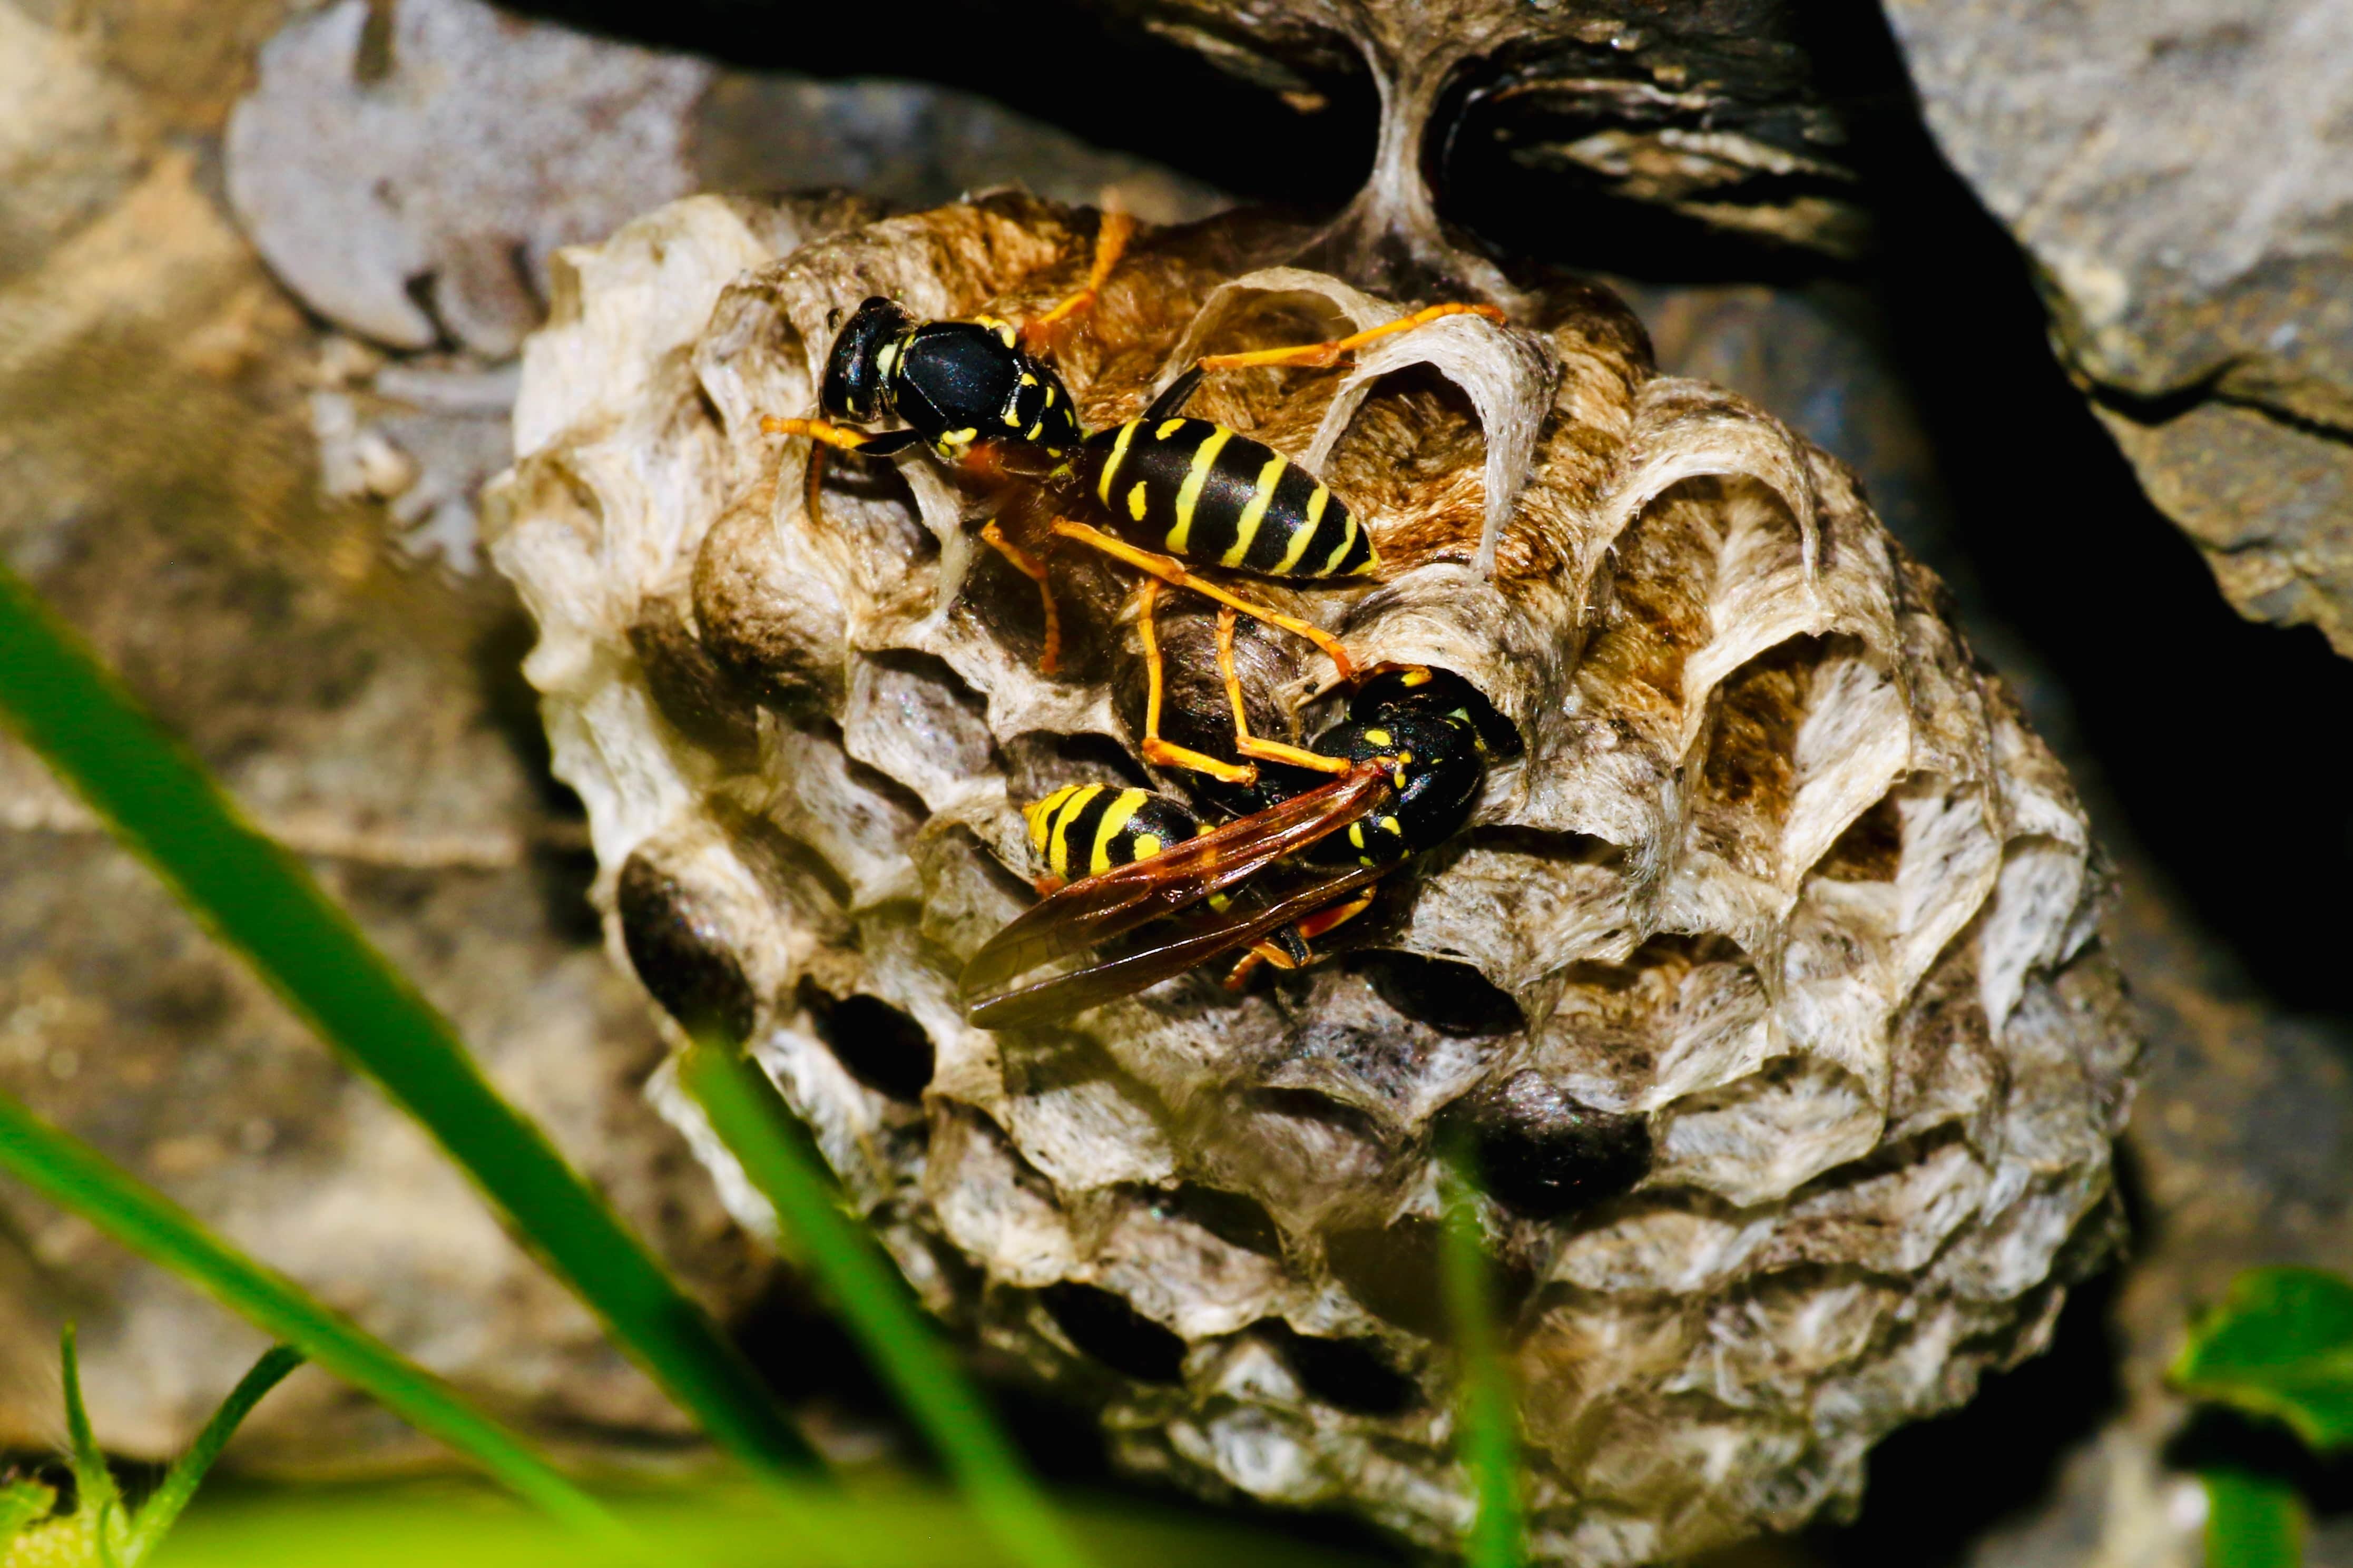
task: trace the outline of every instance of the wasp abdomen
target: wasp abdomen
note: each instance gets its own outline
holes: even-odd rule
[[[1269,576],[1321,578],[1365,574],[1378,564],[1369,537],[1345,506],[1309,472],[1263,444],[1208,421],[1172,416],[1154,422],[1140,418],[1089,437],[1082,449],[1086,478],[1119,534],[1137,544],[1187,560]]]
[[[1033,849],[1052,877],[1073,880],[1149,858],[1201,832],[1200,819],[1179,802],[1146,790],[1092,784],[1064,786],[1024,809]]]

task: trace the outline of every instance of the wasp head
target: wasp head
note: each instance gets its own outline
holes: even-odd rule
[[[821,409],[828,418],[850,424],[870,424],[881,416],[889,402],[889,386],[897,342],[915,318],[895,301],[878,296],[867,299],[838,335],[827,361],[820,391]]]

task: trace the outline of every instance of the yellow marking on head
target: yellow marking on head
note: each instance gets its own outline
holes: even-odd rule
[[[1187,422],[1184,417],[1179,416],[1164,421],[1155,430],[1155,438],[1164,440],[1168,439],[1185,428]]]
[[[1144,803],[1150,798],[1148,792],[1138,789],[1129,789],[1122,792],[1107,809],[1098,826],[1089,858],[1089,873],[1098,875],[1111,868],[1110,849],[1113,841]]]
[[[1003,414],[1003,419],[1006,426],[1018,427],[1019,422],[1018,404],[1009,403]]]
[[[1050,407],[1054,405],[1056,394],[1056,387],[1050,383],[1046,387],[1044,396],[1044,406]]]
[[[1335,573],[1340,562],[1346,554],[1356,540],[1358,530],[1356,518],[1351,513],[1347,517],[1345,529],[1340,541],[1324,564],[1322,575],[1329,575]]]
[[[1399,790],[1405,789],[1408,780],[1404,768],[1400,766],[1393,769],[1392,773],[1393,785]]]
[[[1428,683],[1433,679],[1432,672],[1425,668],[1417,667],[1404,672],[1400,678],[1400,684],[1409,688],[1416,688]]]
[[[1235,433],[1219,426],[1197,448],[1176,500],[1176,524],[1166,540],[1166,547],[1170,553],[1181,555],[1186,550],[1198,497],[1219,453]]]
[[[1385,729],[1371,729],[1365,731],[1364,738],[1373,745],[1387,746],[1394,743],[1394,735]]]
[[[941,438],[942,444],[951,446],[962,446],[968,445],[976,438],[976,427],[965,427],[958,430],[944,433]]]
[[[1097,784],[1073,787],[1070,792],[1071,798],[1055,816],[1049,841],[1049,868],[1057,876],[1071,877],[1067,833],[1073,821],[1105,787]]]
[[[1114,479],[1133,438],[1141,424],[1141,420],[1130,420],[1120,427],[1110,455],[1103,468],[1098,486],[1098,499],[1105,507],[1111,504]]]
[[[1361,850],[1365,847],[1364,829],[1361,821],[1351,825],[1349,830],[1349,840],[1352,846]]]
[[[1139,480],[1130,490],[1127,497],[1128,510],[1133,520],[1140,521],[1144,519],[1146,510],[1146,484]]]
[[[1379,819],[1381,828],[1387,833],[1395,837],[1402,837],[1401,826],[1398,819],[1393,816],[1385,816]]]
[[[1008,349],[1015,347],[1017,340],[1016,331],[1011,324],[997,318],[986,315],[975,317],[976,323],[993,332],[999,340],[1003,346]]]
[[[879,375],[887,379],[891,374],[899,353],[899,344],[895,341],[883,344],[877,355],[876,363]]]
[[[1251,497],[1237,522],[1235,543],[1220,557],[1220,565],[1229,568],[1240,566],[1251,545],[1282,473],[1289,464],[1280,454],[1273,454],[1261,468]]]
[[[1024,439],[1029,441],[1038,441],[1042,430],[1042,421],[1032,425],[1025,434]]]
[[[1029,373],[1025,372],[1020,374],[1019,384],[1025,387],[1033,387],[1039,384],[1037,378]]]
[[[1138,860],[1146,859],[1160,853],[1163,847],[1162,840],[1155,835],[1143,834],[1137,836],[1134,843],[1135,852],[1134,858]]]

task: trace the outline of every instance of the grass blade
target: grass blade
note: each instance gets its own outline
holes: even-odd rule
[[[959,1364],[944,1349],[893,1265],[869,1235],[842,1212],[834,1186],[801,1128],[759,1068],[733,1048],[706,1043],[691,1050],[681,1065],[679,1079],[795,1238],[871,1361],[945,1464],[978,1519],[1010,1558],[1036,1568],[1082,1568],[1084,1559]]]
[[[95,1439],[80,1386],[76,1328],[69,1322],[62,1331],[60,1360],[69,1441],[68,1461],[77,1487],[76,1511],[90,1520],[94,1534],[101,1538],[121,1504],[120,1490]]]
[[[332,1045],[419,1121],[500,1208],[514,1230],[598,1313],[620,1343],[720,1445],[770,1476],[813,1468],[815,1457],[770,1401],[757,1373],[528,1120],[506,1104],[480,1074],[446,1021],[370,943],[296,859],[251,827],[195,762],[166,736],[16,574],[0,564],[0,717],[5,717],[221,939],[233,947]]]
[[[1450,1173],[1445,1179],[1441,1269],[1444,1298],[1458,1352],[1461,1384],[1457,1451],[1472,1481],[1478,1510],[1464,1550],[1470,1568],[1521,1568],[1523,1530],[1517,1490],[1518,1445],[1515,1401],[1501,1352],[1488,1262],[1471,1188]]]
[[[198,1221],[79,1141],[45,1124],[12,1098],[0,1093],[0,1169],[102,1229],[134,1252],[181,1274],[232,1310],[385,1405],[413,1426],[470,1456],[516,1492],[581,1531],[610,1540],[626,1538],[626,1529],[602,1506],[574,1487],[521,1439],[470,1407],[443,1384],[306,1294],[299,1286],[244,1257],[207,1233]],[[68,1384],[78,1481],[84,1463],[82,1450],[97,1455],[79,1403],[69,1338]]]
[[[135,1568],[167,1534],[227,1442],[258,1403],[304,1361],[301,1352],[281,1344],[268,1351],[242,1378],[203,1428],[189,1449],[174,1463],[158,1487],[142,1504],[120,1551],[126,1568]]]

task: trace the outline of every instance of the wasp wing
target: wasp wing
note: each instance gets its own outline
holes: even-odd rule
[[[1326,784],[1142,859],[1072,883],[1047,898],[1000,930],[976,953],[962,973],[961,987],[966,995],[987,990],[1050,961],[1086,950],[1218,893],[1367,814],[1388,788],[1388,774],[1378,766],[1363,764]]]
[[[1246,910],[1237,906],[1205,920],[1194,921],[1166,942],[980,1000],[967,1007],[967,1020],[978,1028],[1003,1029],[1039,1024],[1134,994],[1195,967],[1222,952],[1254,942],[1395,869],[1394,864],[1376,867],[1334,868],[1268,905]]]

